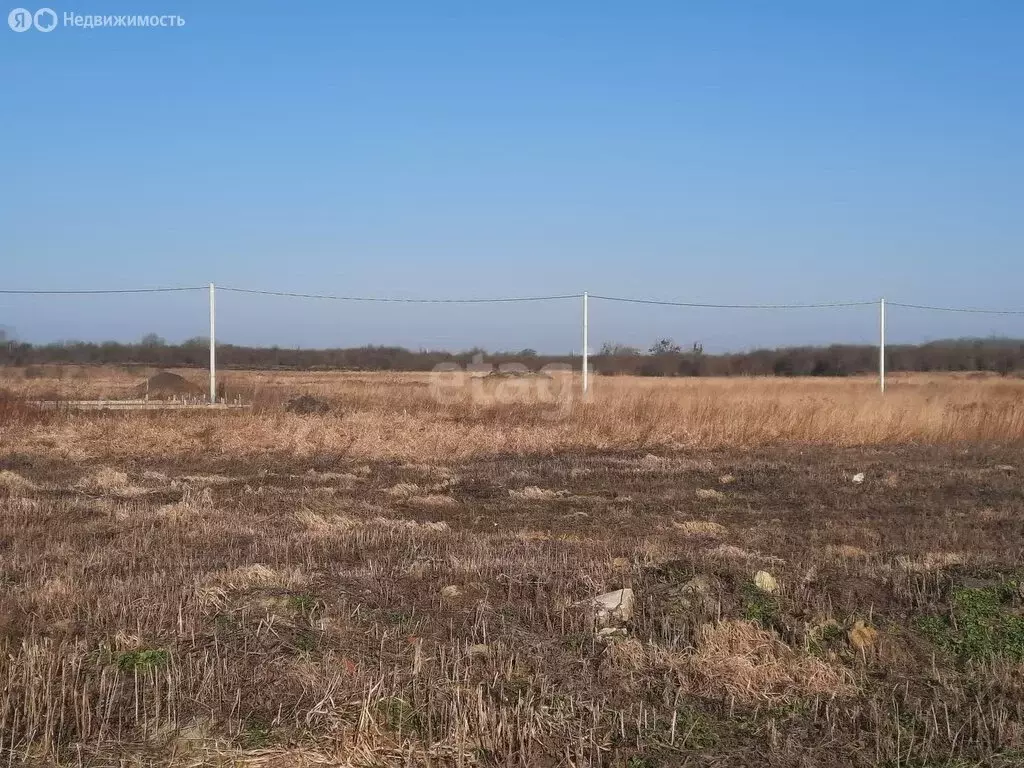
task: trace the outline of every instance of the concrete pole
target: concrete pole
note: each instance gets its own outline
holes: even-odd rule
[[[217,400],[216,393],[216,368],[215,337],[215,287],[212,281],[209,285],[209,313],[210,317],[209,350],[209,396],[211,404],[215,404]]]
[[[879,302],[880,314],[879,320],[880,322],[880,341],[879,364],[879,378],[880,392],[884,394],[885,390],[885,363],[886,335],[885,298],[883,298]]]
[[[583,298],[583,330],[582,371],[582,391],[585,398],[587,396],[589,388],[589,350],[588,348],[589,340],[588,293],[584,291]]]

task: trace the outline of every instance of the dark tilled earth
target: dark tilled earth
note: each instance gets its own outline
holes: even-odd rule
[[[3,457],[0,484],[0,746],[14,763],[181,765],[257,763],[394,765],[849,766],[1007,766],[1024,764],[1024,603],[1019,583],[1024,577],[1024,453],[1014,446],[839,448],[783,446],[772,449],[502,457],[454,465],[361,462],[343,456],[109,466]],[[590,598],[621,587],[633,590],[633,610],[597,626]]]

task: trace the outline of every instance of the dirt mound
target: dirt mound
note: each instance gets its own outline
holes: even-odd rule
[[[134,392],[140,397],[148,397],[152,399],[159,399],[189,397],[201,397],[204,393],[203,388],[196,384],[176,374],[165,371],[161,371],[136,388]]]
[[[290,413],[294,413],[303,415],[324,414],[330,410],[329,404],[319,399],[309,395],[302,395],[288,401],[286,405],[286,411]]]
[[[548,374],[543,372],[525,371],[503,371],[499,370],[489,372],[484,378],[489,380],[502,379],[551,379],[552,377]]]

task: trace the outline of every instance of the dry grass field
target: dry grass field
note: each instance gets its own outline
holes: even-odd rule
[[[898,376],[883,399],[870,379],[595,379],[592,400],[580,402],[570,377],[435,381],[425,374],[226,372],[227,393],[254,403],[245,411],[79,413],[35,410],[25,400],[125,397],[148,372],[69,368],[0,371],[0,757],[10,765],[339,766],[870,766],[950,768],[1024,765],[1024,381],[989,377]],[[330,413],[306,416],[285,412],[284,402],[305,392],[329,402]],[[594,597],[622,589],[613,611],[595,609]],[[202,384],[203,372],[178,371]]]

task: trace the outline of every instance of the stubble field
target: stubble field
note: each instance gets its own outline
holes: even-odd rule
[[[245,411],[75,413],[33,410],[24,399],[118,397],[139,384],[138,371],[68,368],[0,371],[0,565],[0,751],[11,765],[706,766],[1012,766],[1024,763],[1024,495],[1024,381],[943,375],[896,377],[883,399],[871,380],[652,380],[596,378],[590,403],[568,396],[578,382],[526,379],[448,382],[443,393],[424,375],[229,371],[227,389],[255,406]],[[322,416],[285,413],[284,401],[307,392],[333,406]],[[593,598],[620,589],[617,606],[601,615]]]

